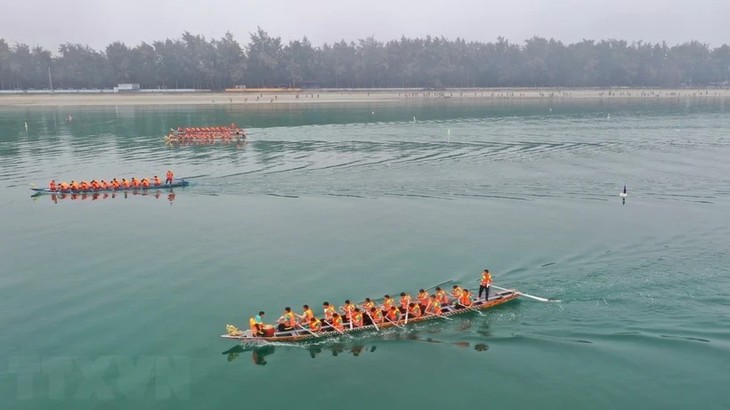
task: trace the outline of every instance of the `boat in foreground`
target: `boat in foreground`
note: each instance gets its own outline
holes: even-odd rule
[[[314,333],[307,329],[301,328],[281,332],[275,331],[269,336],[254,336],[251,330],[241,331],[230,331],[226,334],[221,335],[222,338],[238,340],[245,343],[290,342],[310,341],[338,336],[354,332],[361,332],[367,330],[377,331],[393,327],[399,327],[429,320],[450,320],[448,317],[491,308],[507,303],[516,299],[522,295],[519,291],[504,289],[493,295],[486,301],[482,299],[473,300],[472,306],[468,307],[442,306],[442,315],[426,315],[416,318],[411,318],[406,321],[403,317],[397,322],[384,322],[377,325],[367,325],[351,329],[346,325],[342,333],[326,326],[322,331]]]
[[[184,187],[189,185],[190,183],[183,179],[175,179],[169,184],[151,185],[147,187],[141,187],[141,186],[125,188],[121,187],[116,188],[93,189],[79,190],[72,190],[68,189],[64,190],[52,190],[49,188],[39,188],[34,186],[30,188],[37,193],[35,194],[50,194],[73,193],[89,193],[102,192],[141,191],[161,190],[169,188]]]

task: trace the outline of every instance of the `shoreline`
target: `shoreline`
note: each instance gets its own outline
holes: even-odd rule
[[[262,105],[271,106],[277,104],[340,104],[363,103],[444,101],[465,102],[529,102],[552,101],[668,100],[675,99],[723,99],[730,98],[730,88],[687,88],[667,89],[645,88],[609,88],[603,89],[581,88],[481,88],[477,89],[418,90],[414,89],[378,89],[334,90],[330,89],[294,90],[250,90],[234,92],[138,93],[96,93],[0,94],[0,107],[43,107],[76,106],[193,105],[228,106]]]

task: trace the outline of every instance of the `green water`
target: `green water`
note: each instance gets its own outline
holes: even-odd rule
[[[345,409],[506,407],[517,408],[729,408],[726,377],[730,368],[729,238],[730,234],[730,107],[720,100],[659,103],[555,105],[464,105],[448,102],[426,105],[369,105],[346,107],[114,107],[0,110],[0,262],[0,396],[3,408],[257,408]],[[562,302],[542,303],[525,299],[476,315],[308,345],[276,345],[255,349],[218,338],[227,322],[244,327],[249,316],[262,309],[274,320],[285,307],[333,303],[430,286],[451,279],[473,287],[485,266],[492,270],[496,283]],[[60,180],[162,175],[169,168],[194,182],[190,187],[156,195],[121,195],[95,198],[30,198],[29,184]],[[252,136],[248,144],[166,147],[160,138],[169,127],[232,123],[245,126]],[[625,183],[630,194],[624,205],[618,195]]]

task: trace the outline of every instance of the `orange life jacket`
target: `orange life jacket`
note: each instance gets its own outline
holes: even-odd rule
[[[363,326],[363,317],[361,313],[354,313],[351,320],[353,325],[353,327],[359,327]]]
[[[167,179],[173,179],[173,172],[171,171],[167,171],[166,176]]]
[[[462,292],[462,293],[459,299],[459,304],[461,304],[463,306],[471,306],[472,302],[470,296],[470,294],[466,292]]]
[[[372,301],[366,302],[363,305],[363,307],[364,309],[369,312],[372,307],[375,307],[375,303],[371,300]]]
[[[436,297],[437,301],[441,304],[448,304],[449,301],[447,293],[443,290],[440,291],[436,293]]]
[[[390,311],[390,307],[395,306],[395,303],[393,299],[392,298],[388,298],[383,301],[383,306],[385,310]]]
[[[324,310],[325,319],[329,321],[331,321],[332,318],[334,313],[335,313],[335,310],[331,305],[327,307]]]
[[[49,184],[49,189],[52,191],[56,191],[56,185],[54,181],[51,181]]]
[[[425,292],[419,292],[419,294],[417,296],[419,303],[420,304],[424,306],[428,305],[429,298],[430,298],[428,293],[424,291]]]
[[[408,313],[409,311],[409,316],[416,318],[420,317],[421,315],[421,310],[419,305],[417,304],[415,304],[413,308],[409,308]]]
[[[293,313],[289,312],[284,314],[284,322],[285,326],[290,328],[294,328],[296,325],[295,315]]]
[[[149,187],[150,185],[149,181],[146,179],[142,179],[141,184],[142,187]]]
[[[463,293],[463,289],[459,288],[461,287],[457,287],[452,290],[452,296],[456,299],[458,300],[461,296]]]
[[[490,285],[492,281],[491,274],[489,273],[484,272],[483,271],[482,276],[480,283],[482,286],[486,286]]]
[[[394,322],[398,320],[399,316],[399,311],[396,309],[391,309],[387,312],[386,317],[389,319]]]
[[[384,320],[384,318],[381,310],[377,309],[374,314],[371,314],[372,320],[376,323],[382,323]]]
[[[310,309],[306,309],[308,310],[304,310],[302,315],[304,323],[309,323],[312,317],[313,319],[314,315],[314,314],[312,310]]]
[[[346,316],[349,319],[351,317],[355,307],[353,304],[347,304],[342,307],[344,311]]]
[[[441,305],[438,300],[432,300],[427,308],[427,312],[434,314],[440,315],[441,313]]]
[[[155,176],[153,180],[153,184],[156,186],[162,185],[161,184],[161,182],[157,176]]]
[[[316,317],[314,322],[310,321],[309,323],[309,327],[311,331],[317,331],[321,330],[321,323]]]
[[[253,333],[254,331],[254,335],[258,330],[258,324],[255,319],[254,317],[250,317],[249,322],[250,328]]]
[[[400,304],[402,309],[408,309],[408,305],[410,304],[411,300],[411,299],[410,295],[405,295],[400,298]]]
[[[334,318],[332,322],[331,322],[333,327],[341,331],[344,329],[343,324],[342,318],[343,317],[339,316],[335,318]]]

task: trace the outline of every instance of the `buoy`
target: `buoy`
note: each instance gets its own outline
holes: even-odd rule
[[[28,126],[27,122],[24,122],[25,130],[27,133],[28,131]]]
[[[623,191],[618,195],[622,198],[626,198],[627,196],[627,190],[625,185],[624,184]]]

